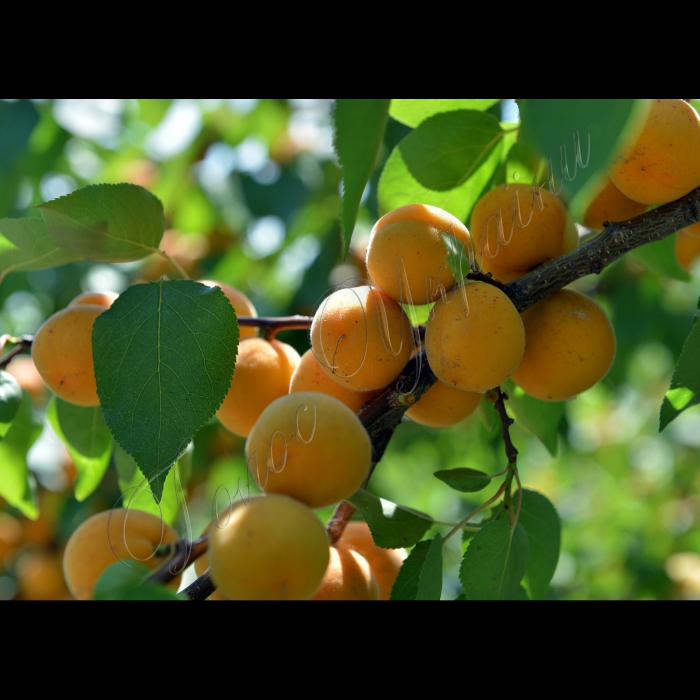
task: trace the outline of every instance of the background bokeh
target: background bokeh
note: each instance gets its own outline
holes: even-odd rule
[[[160,198],[165,206],[167,229],[162,246],[193,278],[222,281],[246,292],[261,315],[311,314],[330,289],[350,278],[364,278],[364,254],[369,232],[377,217],[377,181],[393,146],[411,129],[390,118],[377,167],[365,191],[349,255],[341,261],[339,219],[341,175],[332,151],[331,100],[0,100],[0,217],[39,215],[31,207],[92,183],[132,182],[144,186]],[[572,286],[593,296],[609,313],[617,335],[618,357],[605,380],[567,405],[556,456],[516,423],[512,431],[524,487],[542,491],[555,505],[563,521],[562,555],[550,589],[551,598],[576,599],[700,598],[700,406],[686,411],[659,435],[658,412],[700,296],[698,269],[690,284],[661,278],[630,259],[622,259],[597,276],[579,280]],[[121,502],[115,471],[111,466],[100,489],[80,503],[72,495],[75,467],[43,416],[48,395],[26,355],[12,361],[9,368],[33,397],[38,438],[26,457],[39,493],[40,519],[31,521],[0,500],[0,599],[69,599],[61,573],[61,552],[72,531],[90,515]],[[450,430],[428,429],[404,419],[374,475],[369,489],[383,498],[429,513],[437,520],[453,524],[492,493],[460,495],[432,476],[434,471],[462,466],[496,473],[506,465],[500,433],[487,406],[476,415]],[[82,262],[46,270],[9,274],[0,285],[0,333],[33,334],[48,316],[67,305],[81,291],[122,291],[130,284],[176,274],[161,257],[153,256],[139,262],[114,264]],[[197,536],[208,522],[215,496],[220,506],[239,489],[248,492],[242,439],[228,433],[214,419],[196,436],[186,485],[189,526]],[[454,598],[459,592],[457,572],[463,546],[454,537],[447,548],[443,598]],[[278,336],[303,353],[309,346],[307,332],[287,331]],[[512,99],[492,107],[503,120],[517,121],[517,107]],[[184,534],[186,526],[181,517],[174,524]],[[333,509],[318,512],[324,520]],[[188,570],[183,586],[194,577]]]

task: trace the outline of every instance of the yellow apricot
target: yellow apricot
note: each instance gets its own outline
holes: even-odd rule
[[[235,288],[220,282],[205,280],[199,280],[200,283],[210,287],[219,286],[233,307],[237,316],[244,316],[257,318],[258,314],[254,306],[248,297],[242,292]],[[257,328],[253,326],[239,326],[239,338],[242,339],[248,337],[257,337]]]
[[[374,284],[396,301],[414,304],[424,304],[432,302],[440,296],[441,290],[450,290],[455,284],[455,280],[447,261],[447,251],[441,235],[448,234],[468,245],[470,240],[469,233],[464,224],[451,214],[437,207],[423,204],[409,204],[387,213],[377,221],[371,232],[366,257],[367,270]],[[465,260],[465,273],[469,271],[469,262]]]
[[[700,223],[696,223],[688,227],[677,232],[675,243],[675,252],[679,265],[689,273],[695,261],[700,255]]]
[[[47,392],[47,387],[32,360],[30,356],[20,356],[14,357],[10,364],[6,367],[6,371],[10,374],[15,377],[19,385],[29,393],[35,405],[42,403]]]
[[[563,289],[555,292],[522,313],[526,337],[526,347],[522,361],[513,375],[513,381],[527,393],[536,398],[547,401],[561,401],[570,399],[592,387],[606,375],[615,357],[616,343],[614,331],[609,319],[601,307],[587,296],[572,290]]]
[[[67,306],[84,305],[84,304],[101,306],[104,308],[110,308],[119,295],[113,292],[84,292],[73,299]]]
[[[284,495],[273,494],[252,498],[247,504],[241,500],[233,504],[229,518],[223,518],[217,527],[211,529],[208,553],[212,580],[226,598],[238,600],[295,600],[311,598],[319,587],[328,565],[328,539],[323,525],[317,516],[303,504]]]
[[[357,552],[363,556],[369,564],[378,584],[380,600],[390,600],[391,591],[403,562],[407,557],[406,549],[387,549],[379,547],[375,544],[369,528],[365,522],[351,521],[346,526],[336,545],[339,550],[349,549]]]
[[[450,386],[465,391],[482,393],[501,384],[511,376],[520,363],[525,347],[525,333],[520,316],[509,298],[495,286],[481,282],[468,282],[435,304],[432,317],[428,320],[426,328],[426,355],[431,368],[438,378]]]
[[[338,549],[331,547],[328,567],[318,590],[311,600],[379,600],[379,589],[377,581],[368,562],[361,554],[351,549]]]
[[[465,419],[475,411],[483,397],[481,393],[460,390],[439,380],[422,395],[418,401],[407,410],[405,415],[416,422],[429,427],[444,428],[454,425]]]
[[[84,600],[92,597],[94,585],[106,567],[121,560],[127,562],[135,560],[153,570],[160,566],[167,557],[153,554],[158,547],[174,542],[179,539],[176,531],[156,516],[142,511],[121,508],[99,513],[89,518],[78,527],[69,539],[64,552],[63,565],[64,574],[68,587],[75,598]],[[179,576],[168,585],[176,589],[180,580]]]
[[[471,219],[471,235],[474,242],[476,260],[484,272],[494,269],[526,272],[543,263],[557,258],[578,246],[578,232],[562,201],[552,193],[535,186],[518,183],[510,183],[507,190],[499,186],[484,194],[474,208]]]
[[[217,412],[218,420],[231,432],[245,438],[265,408],[276,399],[288,393],[291,377],[300,360],[298,353],[292,346],[277,340],[268,341],[257,337],[250,337],[240,341],[232,385]]]
[[[398,377],[410,357],[413,346],[413,334],[410,320],[399,304],[379,289],[368,286],[362,286],[354,288],[338,290],[324,300],[314,317],[311,329],[311,343],[314,354],[328,376],[346,388],[356,391],[372,391],[384,387]]]
[[[356,414],[364,404],[374,398],[379,394],[378,390],[370,392],[359,392],[348,389],[334,381],[324,372],[323,368],[314,355],[312,349],[308,349],[303,355],[291,378],[289,393],[295,393],[303,391],[316,391],[334,397],[350,408]]]
[[[77,305],[67,307],[48,318],[35,334],[32,346],[32,359],[37,370],[48,387],[58,396],[68,402],[82,406],[99,406],[94,369],[91,339],[93,323],[96,317],[105,311],[105,307],[93,305]]]
[[[209,558],[207,552],[196,559],[194,563],[194,567],[197,577],[201,577],[209,567]],[[217,589],[208,596],[209,600],[229,600],[221,592],[221,591]],[[228,509],[225,513],[220,515],[219,522],[222,524],[227,522],[230,509]],[[203,535],[206,533],[210,532],[213,522],[210,522],[201,534]]]
[[[604,222],[621,222],[637,216],[648,209],[648,205],[635,201],[624,195],[611,179],[605,174],[601,189],[588,206],[583,217],[583,225],[592,230],[602,230]]]
[[[636,201],[647,204],[662,204],[680,198],[700,185],[700,116],[690,104],[681,99],[657,99],[652,101],[648,115],[642,127],[634,130],[616,154],[608,168],[608,173],[611,179],[624,195]]]
[[[260,489],[268,493],[278,493],[290,496],[313,508],[319,508],[334,504],[351,496],[360,486],[370,467],[372,451],[369,435],[355,413],[335,398],[316,392],[298,392],[281,397],[267,407],[251,430],[245,449],[250,471]]]

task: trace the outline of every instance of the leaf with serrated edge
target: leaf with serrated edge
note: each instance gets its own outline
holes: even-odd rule
[[[390,100],[372,99],[338,99],[333,112],[334,145],[343,174],[341,216],[343,247],[343,257],[347,254],[363,192],[375,166],[382,143],[387,121]]]
[[[535,491],[524,489],[518,523],[521,524],[527,534],[529,545],[529,558],[527,568],[527,576],[531,593],[534,599],[545,599],[550,582],[554,574],[559,558],[561,543],[561,522],[555,508],[545,496]],[[518,493],[513,496],[513,504],[518,502]]]
[[[491,481],[489,477],[483,472],[468,468],[456,468],[454,469],[437,471],[433,475],[455,490],[466,493],[479,491],[487,487]]]
[[[62,249],[49,234],[42,219],[30,217],[13,219],[9,218],[0,219],[0,283],[9,272],[33,270],[59,266],[80,259],[79,256]]]
[[[443,540],[442,535],[438,534],[430,541],[430,546],[421,569],[416,594],[416,600],[440,600],[442,591],[443,577],[442,573],[443,563],[442,546]]]
[[[368,525],[377,546],[385,548],[394,548],[409,547],[419,542],[424,535],[433,525],[433,518],[418,511],[410,510],[374,495],[362,489],[359,489],[347,500],[357,507]]]
[[[426,119],[438,113],[460,110],[485,110],[501,100],[495,99],[393,99],[391,103],[389,113],[394,119],[414,128]]]
[[[421,571],[426,559],[431,546],[431,540],[420,542],[415,546],[403,562],[392,588],[390,600],[415,600],[419,587]]]
[[[6,435],[20,407],[22,399],[22,390],[17,381],[12,375],[7,372],[0,370],[0,440]]]
[[[121,294],[111,307],[96,318],[93,328],[92,341],[97,389],[105,421],[117,441],[126,452],[132,455],[149,482],[155,497],[161,498],[164,481],[171,466],[182,454],[201,427],[213,416],[228,392],[233,374],[239,334],[235,312],[220,288],[207,286],[193,281],[173,280],[134,285]]]
[[[527,535],[523,527],[518,523],[513,530],[506,522],[496,521],[483,526],[469,544],[462,560],[459,576],[467,600],[510,600],[519,596],[518,587],[527,569],[529,546]]]
[[[121,262],[138,260],[157,251],[165,229],[163,206],[159,199],[144,188],[132,183],[90,185],[77,190],[66,196],[38,205],[49,233],[60,247],[85,259],[106,262]]]
[[[66,447],[76,467],[77,475],[74,491],[77,500],[82,501],[92,493],[100,483],[108,467],[114,443],[112,435],[104,422],[100,406],[90,407],[77,406],[54,396],[49,403],[46,410],[47,419],[61,441]]]

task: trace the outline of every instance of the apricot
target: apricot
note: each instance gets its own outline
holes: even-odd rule
[[[611,179],[606,175],[600,190],[589,205],[583,217],[583,225],[592,230],[602,230],[605,222],[618,222],[627,220],[642,214],[648,209],[647,205],[633,200],[623,194]]]
[[[526,272],[541,264],[557,258],[578,246],[578,232],[562,201],[552,193],[535,186],[518,183],[510,183],[507,190],[500,185],[482,196],[475,206],[471,218],[471,235],[474,242],[476,260],[483,271],[487,272],[496,269]]]
[[[371,232],[366,257],[367,270],[374,284],[396,301],[418,305],[433,302],[441,295],[441,288],[448,291],[456,284],[447,260],[447,250],[442,238],[443,234],[449,234],[468,246],[470,242],[469,232],[463,223],[447,212],[437,207],[423,204],[409,204],[387,213],[377,221]],[[465,273],[469,271],[469,261],[465,260]]]
[[[311,328],[311,343],[314,354],[328,376],[342,386],[355,391],[372,391],[384,387],[398,377],[410,357],[413,346],[413,333],[409,318],[399,304],[381,290],[367,286],[338,290],[324,300],[314,317]]]
[[[348,389],[334,381],[325,373],[323,368],[314,355],[310,348],[303,355],[291,378],[289,393],[295,393],[305,391],[316,391],[334,397],[350,408],[356,414],[364,404],[379,395],[379,390],[368,392],[359,392]]]
[[[268,406],[250,432],[245,449],[250,471],[260,489],[268,493],[280,493],[294,498],[314,509],[334,504],[351,496],[360,486],[370,467],[372,451],[369,435],[355,413],[335,398],[316,392],[298,392],[281,397]]]
[[[73,299],[68,305],[69,307],[77,305],[94,305],[101,306],[106,309],[111,307],[112,303],[117,299],[119,295],[113,292],[84,292]]]
[[[624,195],[635,201],[649,205],[666,203],[679,198],[700,186],[700,116],[690,104],[681,99],[657,99],[652,101],[646,120],[631,132],[608,166],[608,173],[611,179]]]
[[[454,425],[465,419],[475,411],[483,397],[481,393],[460,390],[439,380],[421,396],[419,400],[407,410],[405,415],[416,422],[429,427],[444,428]]]
[[[205,280],[199,280],[200,283],[210,287],[219,286],[222,291],[232,305],[237,316],[244,316],[257,318],[258,314],[254,306],[248,297],[242,292],[235,288],[220,282]],[[239,326],[239,338],[242,339],[248,337],[258,337],[257,328],[253,326]]]
[[[96,581],[108,565],[122,560],[126,562],[135,560],[153,570],[160,566],[167,557],[154,555],[157,548],[179,540],[177,532],[158,517],[142,511],[121,508],[99,513],[89,518],[80,525],[71,536],[66,546],[63,561],[64,576],[69,589],[74,597],[83,600],[91,598]],[[179,584],[180,576],[168,585],[176,589]]]
[[[690,272],[696,259],[700,256],[700,223],[696,223],[688,227],[677,232],[675,243],[675,252],[677,260],[680,266],[687,271]]]
[[[32,346],[32,359],[37,370],[46,384],[52,392],[67,402],[82,406],[97,406],[99,403],[94,372],[91,338],[92,329],[95,318],[105,310],[103,306],[81,304],[67,307],[48,318],[35,334]]]
[[[319,587],[327,568],[329,559],[328,540],[323,524],[310,509],[292,498],[278,494],[252,498],[247,504],[241,500],[233,504],[229,518],[223,518],[219,524],[211,529],[208,554],[212,579],[225,598],[239,600],[294,600],[311,598]]]
[[[362,555],[368,562],[378,584],[380,600],[390,600],[391,591],[403,562],[407,557],[406,549],[387,549],[379,547],[375,544],[369,528],[365,522],[351,521],[346,526],[336,545],[339,550],[352,550]]]
[[[572,290],[563,289],[555,292],[522,313],[526,337],[526,346],[522,361],[513,375],[513,381],[527,393],[536,398],[547,401],[561,401],[570,399],[592,387],[606,375],[615,357],[616,343],[614,331],[609,319],[601,307],[587,296]]]
[[[64,581],[62,570],[61,554],[39,550],[24,553],[18,560],[16,566],[17,585],[18,593],[17,598],[23,600],[72,600],[71,595]]]
[[[7,366],[6,371],[13,376],[14,376],[21,388],[25,389],[30,395],[35,405],[42,403],[47,393],[47,387],[37,370],[30,356],[21,355],[13,358],[11,363]]]
[[[522,358],[525,347],[525,332],[521,318],[512,302],[502,291],[493,285],[481,282],[469,282],[435,303],[432,318],[428,320],[425,338],[427,360],[438,379],[451,386],[464,391],[482,393],[501,384],[513,374]]]
[[[277,340],[268,341],[257,337],[249,337],[240,342],[231,386],[216,414],[220,422],[231,432],[246,438],[265,408],[276,399],[288,393],[291,377],[300,360],[299,355],[292,346]]]
[[[380,596],[378,584],[374,574],[367,560],[361,554],[351,549],[338,549],[330,546],[330,554],[328,566],[320,586],[311,600],[379,600]]]

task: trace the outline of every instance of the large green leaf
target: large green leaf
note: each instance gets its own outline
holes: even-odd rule
[[[22,399],[22,390],[17,381],[12,375],[7,372],[0,370],[0,440],[6,435],[20,407]]]
[[[388,113],[395,119],[414,128],[426,119],[436,114],[459,110],[485,110],[501,100],[495,99],[393,99]]]
[[[39,206],[49,233],[60,247],[76,255],[89,260],[116,262],[138,260],[157,251],[165,228],[163,206],[159,199],[142,187],[132,183],[89,185],[68,195],[43,204]]]
[[[49,234],[42,219],[33,217],[11,219],[9,218],[0,219],[0,282],[9,272],[32,270],[58,266],[79,259],[79,256],[62,249]]]
[[[365,187],[374,169],[381,147],[387,122],[390,100],[370,99],[338,99],[333,112],[334,144],[343,175],[343,184],[341,210],[341,216],[343,247],[343,257],[347,254],[355,224],[360,203]]]
[[[529,548],[528,537],[523,527],[518,523],[514,529],[503,521],[494,521],[482,527],[469,544],[462,560],[459,576],[467,600],[509,600],[518,598],[519,594],[518,587],[527,570]]]
[[[39,436],[42,430],[41,423],[33,416],[31,399],[27,393],[23,392],[22,401],[15,417],[4,438],[0,443],[0,495],[11,505],[17,508],[29,518],[36,519],[39,513],[33,482],[30,478],[26,460],[27,452]]]
[[[675,252],[675,242],[676,234],[661,240],[646,244],[629,252],[630,257],[640,263],[650,271],[661,276],[685,282],[690,282],[692,278],[679,264]]]
[[[420,573],[416,595],[416,600],[440,600],[442,591],[443,577],[443,538],[439,533],[430,541],[430,546]]]
[[[664,430],[666,426],[685,410],[700,403],[700,354],[700,298],[691,330],[685,341],[671,381],[670,387],[662,403],[660,414],[660,432]]]
[[[221,290],[192,281],[172,280],[132,286],[122,293],[112,306],[95,320],[92,339],[96,382],[105,421],[122,448],[132,455],[149,482],[155,496],[160,499],[164,481],[171,466],[182,454],[201,427],[213,416],[228,392],[233,374],[239,334],[235,312]]]
[[[522,493],[522,502],[518,522],[526,531],[529,544],[529,557],[527,567],[527,577],[531,594],[534,599],[545,599],[550,582],[556,569],[559,557],[561,544],[561,521],[552,503],[543,495],[535,491],[524,489]],[[512,501],[517,504],[518,496],[517,492]]]
[[[88,497],[99,485],[107,469],[114,444],[114,440],[104,421],[100,406],[92,407],[85,407],[74,405],[54,396],[49,403],[46,410],[48,420],[59,438],[66,447],[76,467],[77,475],[74,492],[77,500],[81,501]]]
[[[127,565],[123,562],[117,562],[106,567],[95,584],[93,596],[94,600],[184,600],[185,596],[179,595],[162,584],[148,583],[148,579],[153,572],[145,566],[134,562]]]
[[[428,553],[431,548],[432,540],[425,540],[416,544],[403,562],[392,588],[390,600],[415,600],[417,596],[421,573],[427,557]]]
[[[455,468],[447,470],[440,470],[434,473],[434,476],[442,481],[455,490],[462,492],[477,492],[487,487],[490,483],[490,478],[483,472],[469,468]]]
[[[433,525],[433,520],[429,516],[382,499],[362,489],[358,489],[348,500],[357,507],[369,527],[375,542],[379,547],[388,548],[410,547],[420,541],[423,536]]]

